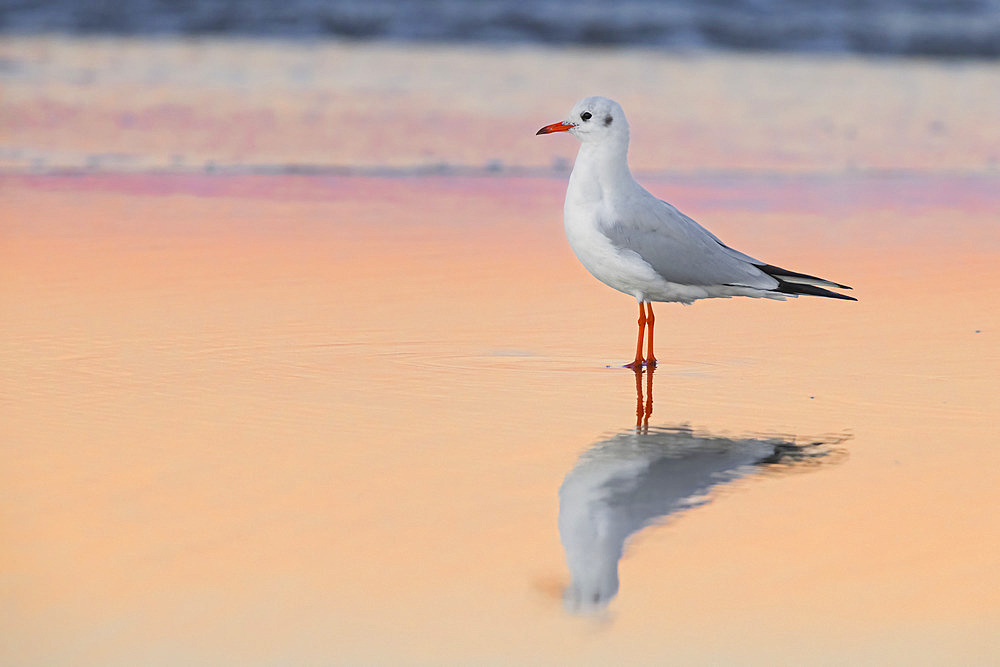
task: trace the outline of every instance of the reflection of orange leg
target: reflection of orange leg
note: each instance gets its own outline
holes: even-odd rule
[[[653,348],[654,324],[655,320],[651,302],[647,302],[646,305],[647,313],[646,320],[648,328],[647,344],[646,365],[651,368],[655,366],[657,362],[654,355]]]
[[[638,367],[634,369],[635,373],[636,393],[637,397],[636,418],[636,432],[643,434],[648,432],[648,424],[652,411],[652,400],[653,368],[646,369],[646,395],[644,401],[642,385],[642,377],[643,373],[642,368]]]
[[[636,354],[634,361],[630,364],[626,364],[626,368],[632,368],[636,370],[641,369],[643,364],[643,358],[642,353],[643,343],[646,321],[646,315],[641,301],[638,305],[639,312],[638,325],[638,336]]]
[[[654,359],[653,366],[648,366],[647,370],[646,399],[643,420],[644,431],[648,431],[648,424],[653,408],[653,398],[652,394],[653,388],[653,375],[655,363]]]
[[[639,431],[642,424],[642,420],[644,413],[644,403],[641,379],[642,375],[641,365],[634,368],[637,400],[636,415],[636,430]]]

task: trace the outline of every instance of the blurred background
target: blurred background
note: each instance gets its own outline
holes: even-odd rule
[[[763,1],[758,0],[579,2],[387,0],[330,1],[304,0],[75,2],[0,0],[1,167],[8,169],[210,170],[237,166],[266,170],[297,168],[566,169],[573,152],[563,144],[535,142],[530,129],[562,117],[578,97],[600,93],[622,101],[647,149],[632,151],[635,164],[644,170],[741,169],[839,170],[844,168],[977,170],[998,167],[996,63],[1000,53],[1000,4],[999,0]]]
[[[58,1],[34,2],[3,0],[2,29],[7,34],[64,33],[74,35],[181,36],[243,36],[293,39],[394,40],[420,42],[564,45],[614,47],[652,47],[674,51],[715,50],[775,52],[815,52],[953,58],[959,57],[988,58],[1000,56],[1000,3],[994,0],[879,0],[874,2],[793,0],[628,0],[616,2],[538,0],[526,3],[515,0],[284,0],[202,0]]]
[[[997,664],[1000,621],[1000,445],[1000,0],[541,0],[0,0],[0,663],[5,665],[352,664]],[[592,280],[569,250],[562,229],[562,201],[578,144],[570,135],[534,136],[590,94],[621,102],[631,125],[631,166],[639,181],[739,249],[765,261],[851,285],[860,301],[719,299],[657,307],[657,370],[642,377],[622,368],[635,343],[635,301]],[[771,466],[829,447],[807,474],[768,475]]]

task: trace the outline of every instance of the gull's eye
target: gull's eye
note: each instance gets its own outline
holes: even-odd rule
[[[580,117],[583,121],[587,121],[591,119],[592,118],[592,114],[588,111],[589,112],[583,112]]]

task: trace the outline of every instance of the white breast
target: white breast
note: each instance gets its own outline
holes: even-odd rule
[[[703,287],[675,284],[665,280],[635,252],[615,247],[602,230],[606,220],[610,220],[612,214],[606,201],[592,202],[577,202],[568,191],[564,211],[564,223],[566,236],[572,249],[585,268],[596,278],[610,287],[634,297],[639,301],[678,301],[686,303],[709,296]]]

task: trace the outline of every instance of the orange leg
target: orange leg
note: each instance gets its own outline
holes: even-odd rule
[[[638,370],[642,368],[643,364],[643,360],[642,351],[646,321],[646,315],[641,301],[638,305],[639,310],[638,327],[638,336],[635,360],[624,367]]]
[[[646,363],[647,367],[655,367],[657,362],[654,355],[653,348],[654,325],[655,319],[651,303],[647,301],[646,306],[647,312],[646,320],[648,328]]]

